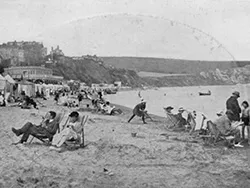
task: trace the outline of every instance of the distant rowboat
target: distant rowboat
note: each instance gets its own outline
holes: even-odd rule
[[[202,96],[206,96],[211,95],[211,91],[210,90],[206,93],[202,92],[199,92],[199,95]]]

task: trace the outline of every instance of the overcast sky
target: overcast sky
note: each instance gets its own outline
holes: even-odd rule
[[[1,32],[0,42],[5,42],[13,40],[44,40],[36,36],[50,28],[66,24],[76,20],[99,15],[123,13],[150,15],[162,17],[187,24],[197,28],[215,37],[238,60],[250,60],[250,0],[0,0],[0,34]]]

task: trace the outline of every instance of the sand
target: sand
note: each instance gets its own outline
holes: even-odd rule
[[[148,124],[143,125],[140,119],[135,117],[129,125],[127,122],[132,110],[121,106],[125,114],[115,116],[111,116],[82,112],[90,115],[90,119],[85,127],[85,141],[87,146],[82,149],[66,149],[62,152],[52,151],[38,140],[34,139],[32,143],[23,145],[10,145],[20,139],[12,133],[11,127],[18,128],[28,121],[39,123],[42,116],[49,110],[59,111],[63,108],[68,112],[73,111],[70,108],[55,106],[51,100],[47,101],[41,101],[47,106],[38,108],[40,109],[23,110],[17,107],[12,107],[0,108],[1,128],[0,132],[1,140],[0,145],[1,149],[0,158],[0,188],[17,187],[52,187],[56,188],[77,187],[95,187],[105,188],[142,187],[197,188],[236,187],[247,188],[250,184],[249,162],[250,152],[249,148],[225,150],[221,147],[208,147],[204,145],[202,140],[190,136],[186,133],[171,132],[164,128],[166,123],[164,118],[152,116],[155,122],[147,120]],[[131,136],[131,132],[137,132],[136,138]],[[104,172],[104,168],[108,170],[108,173]]]

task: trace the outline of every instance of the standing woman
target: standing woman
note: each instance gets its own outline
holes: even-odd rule
[[[247,127],[248,138],[248,142],[250,145],[250,123],[249,125],[250,121],[250,110],[249,105],[247,101],[243,101],[242,103],[242,107],[243,107],[241,120],[245,123],[244,124],[242,128],[242,138],[245,139],[245,127]]]

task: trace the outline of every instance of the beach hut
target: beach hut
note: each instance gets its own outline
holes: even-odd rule
[[[11,76],[7,74],[4,78],[5,78],[6,82],[5,93],[5,99],[9,99],[9,96],[15,95],[15,93],[14,93],[16,88],[15,86],[16,82],[15,81]]]
[[[6,82],[7,82],[5,78],[0,74],[0,92],[1,92],[5,93],[6,89]]]
[[[23,90],[25,93],[25,94],[31,97],[31,96],[35,96],[36,92],[35,94],[35,84],[27,81],[22,80],[21,82],[18,82],[18,91],[19,95]]]
[[[15,83],[16,83],[14,79],[9,75],[7,75],[5,76],[6,84],[6,92],[11,93],[12,94],[14,89]]]

